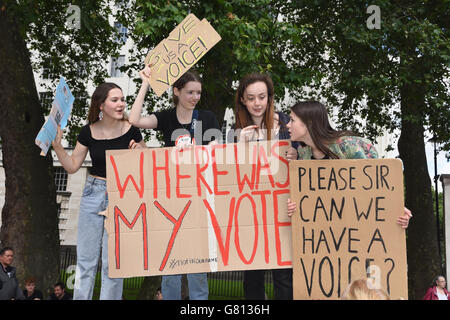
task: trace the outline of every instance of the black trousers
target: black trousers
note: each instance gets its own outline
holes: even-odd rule
[[[258,270],[252,270],[244,271],[244,279],[243,283],[245,299],[250,300],[265,300],[265,284],[264,277],[266,271],[272,272],[274,288],[274,296],[275,300],[293,300],[293,290],[292,269],[290,268],[288,269]]]

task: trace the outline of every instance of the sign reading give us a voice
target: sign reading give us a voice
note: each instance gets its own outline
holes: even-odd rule
[[[217,43],[221,40],[220,36],[209,23],[206,19],[200,20],[193,14],[189,14],[176,28],[172,30],[168,37],[162,41],[152,50],[148,54],[145,60],[145,65],[151,65],[152,76],[149,80],[149,84],[159,97],[180,77],[196,63]]]

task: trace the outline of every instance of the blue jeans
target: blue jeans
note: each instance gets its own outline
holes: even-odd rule
[[[98,213],[107,209],[108,199],[106,191],[106,182],[107,181],[89,176],[86,182],[81,199],[77,235],[77,262],[73,300],[91,300],[92,298],[100,252],[102,261],[101,284],[100,300],[122,300],[123,278],[108,278],[108,236],[104,226],[104,217]]]
[[[189,289],[189,300],[208,300],[208,296],[209,292],[208,288],[207,275],[206,273],[196,273],[192,274],[187,274],[188,285]],[[162,277],[161,289],[162,295],[164,300],[181,300],[181,275],[168,275]]]

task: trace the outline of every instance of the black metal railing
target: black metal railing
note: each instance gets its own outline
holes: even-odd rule
[[[243,271],[229,271],[225,272],[220,272],[208,273],[209,293],[212,298],[244,299],[244,293],[242,284],[243,280]],[[60,262],[61,276],[60,281],[66,284],[69,289],[68,282],[74,281],[74,275],[76,263],[76,254],[73,249],[70,248],[62,250]],[[124,289],[138,289],[141,287],[144,277],[124,278]],[[266,293],[267,299],[273,299],[273,287],[272,272],[266,272],[265,279]],[[95,283],[95,286],[99,288],[101,284],[101,261],[98,267]]]

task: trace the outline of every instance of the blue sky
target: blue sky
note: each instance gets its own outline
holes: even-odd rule
[[[434,175],[434,147],[433,143],[426,142],[425,146],[426,150],[426,153],[428,169],[433,185],[434,187],[434,179],[433,181]],[[437,169],[438,167],[437,173],[438,175],[443,174],[450,174],[450,163],[446,158],[445,156],[446,152],[442,151],[438,152],[437,163]],[[438,183],[438,188],[439,192],[442,192],[442,184],[439,180]]]

